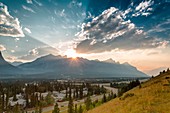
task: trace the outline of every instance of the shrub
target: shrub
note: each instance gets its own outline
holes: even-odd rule
[[[134,93],[126,93],[122,98],[122,100],[125,100],[126,98],[134,96]]]

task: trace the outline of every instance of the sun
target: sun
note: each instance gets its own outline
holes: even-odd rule
[[[75,50],[73,49],[68,49],[67,51],[66,49],[65,55],[69,58],[71,58],[76,59],[78,56]]]

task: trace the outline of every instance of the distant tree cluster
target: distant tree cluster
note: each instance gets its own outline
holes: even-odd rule
[[[85,98],[88,94],[89,96],[94,95],[98,95],[106,93],[106,89],[103,87],[98,86],[100,85],[92,85],[89,83],[76,83],[71,81],[63,82],[59,82],[55,80],[51,81],[47,81],[27,82],[23,81],[11,82],[6,82],[0,83],[0,113],[4,112],[5,111],[16,111],[16,113],[23,112],[21,111],[25,111],[29,108],[34,108],[36,113],[41,113],[43,107],[54,104],[54,99],[52,95],[52,92],[55,91],[62,92],[60,91],[65,91],[65,100],[76,100]],[[13,106],[10,105],[9,99],[12,97],[12,101],[16,102],[18,99],[17,95],[19,95],[19,94],[23,96],[21,97],[25,100],[26,104],[25,106],[24,106],[17,104]],[[74,106],[74,104],[72,108],[76,110],[78,112],[83,110],[82,106]],[[43,94],[43,93],[48,93],[45,97]],[[55,107],[56,109],[58,108],[56,107]],[[56,112],[56,111],[57,110],[53,111]]]
[[[166,70],[162,70],[164,71],[160,72],[160,76],[162,74],[166,74],[166,73],[170,74],[170,69],[169,68]]]
[[[131,81],[128,85],[123,87],[118,90],[118,96],[122,96],[122,94],[137,86],[140,85],[140,81],[138,80],[134,80],[136,81]]]

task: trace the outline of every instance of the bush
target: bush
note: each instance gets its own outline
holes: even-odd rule
[[[134,93],[126,93],[122,98],[122,100],[125,100],[126,98],[134,96]]]

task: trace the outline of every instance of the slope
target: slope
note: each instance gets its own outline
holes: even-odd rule
[[[141,84],[141,88],[139,88],[139,86],[127,92],[122,96],[104,104],[88,112],[89,113],[170,113],[170,72],[169,70],[168,72],[164,73],[146,82]]]
[[[0,53],[0,75],[14,75],[22,72],[21,71],[19,68],[12,65],[6,61],[5,60],[2,55],[1,50]]]

